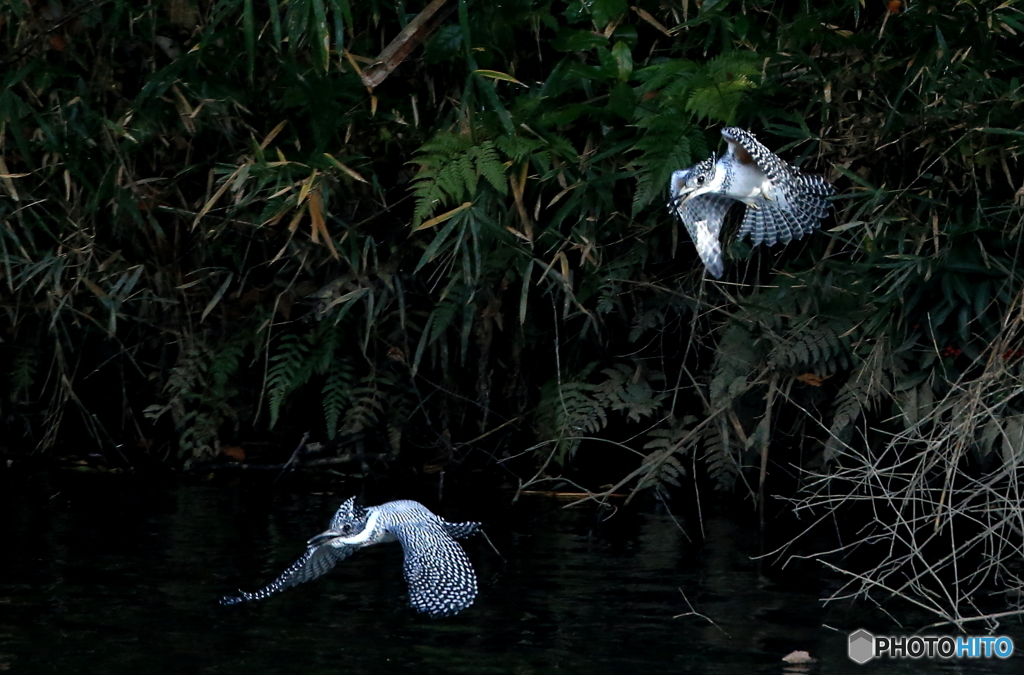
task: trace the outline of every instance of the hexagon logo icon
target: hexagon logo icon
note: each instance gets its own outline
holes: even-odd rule
[[[849,635],[848,654],[849,658],[856,663],[863,664],[870,660],[874,657],[874,636],[862,628]]]

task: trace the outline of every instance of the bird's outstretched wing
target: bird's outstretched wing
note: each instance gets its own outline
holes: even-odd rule
[[[835,189],[820,176],[805,174],[798,168],[784,161],[758,141],[752,133],[737,127],[726,127],[721,132],[729,147],[729,152],[742,164],[755,164],[770,182],[772,188],[764,194],[765,202],[758,205],[749,205],[737,237],[751,235],[751,243],[755,246],[763,242],[771,246],[778,242],[788,243],[818,229],[822,220],[828,216],[828,203],[826,198],[836,193]]]
[[[323,544],[309,547],[301,557],[273,581],[269,584],[251,593],[241,592],[236,596],[224,596],[219,603],[223,605],[233,605],[250,601],[260,600],[293,586],[318,578],[333,568],[335,564],[350,556],[358,547],[348,546],[337,547]]]
[[[466,553],[452,537],[451,532],[456,536],[467,536],[476,531],[476,523],[449,524],[437,518],[393,524],[387,528],[401,543],[404,553],[404,576],[409,588],[409,603],[415,610],[433,617],[451,616],[470,606],[477,596],[477,582],[475,573]]]
[[[731,206],[737,203],[735,199],[712,193],[706,193],[684,201],[680,204],[677,199],[671,206],[685,226],[695,245],[698,254],[709,273],[716,278],[721,278],[724,271],[720,238],[723,221]]]
[[[727,127],[722,129],[721,134],[728,145],[728,152],[732,155],[742,164],[754,163],[773,184],[777,185],[785,181],[792,167],[762,144],[757,139],[752,133],[738,127]]]
[[[480,522],[466,521],[467,522],[452,523],[439,518],[441,524],[447,533],[452,537],[456,539],[463,539],[480,532],[482,525]]]

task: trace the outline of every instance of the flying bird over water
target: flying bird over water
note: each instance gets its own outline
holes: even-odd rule
[[[718,279],[723,273],[721,230],[726,214],[737,201],[746,204],[745,213],[737,237],[750,236],[752,245],[786,243],[815,231],[828,213],[828,197],[836,192],[822,177],[805,174],[770,151],[751,133],[737,127],[727,127],[721,132],[728,145],[728,151],[719,159],[714,155],[692,167],[674,172],[670,181],[670,208],[684,223],[708,272]]]
[[[399,541],[404,551],[404,576],[409,588],[409,603],[416,611],[435,617],[454,615],[473,604],[477,594],[477,583],[474,570],[464,550],[455,540],[467,537],[479,531],[480,522],[451,523],[437,516],[420,503],[408,500],[391,501],[379,506],[363,508],[356,505],[354,496],[341,505],[332,520],[329,529],[309,540],[306,553],[269,584],[255,592],[223,597],[220,604],[231,605],[262,599],[291,587],[320,577],[360,548],[382,542]]]

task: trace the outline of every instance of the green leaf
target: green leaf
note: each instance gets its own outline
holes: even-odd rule
[[[496,80],[511,82],[525,87],[526,85],[508,74],[492,70],[480,69],[474,71],[474,74]]]
[[[619,82],[609,95],[609,100],[607,108],[623,119],[632,121],[634,117],[636,104],[636,96],[633,88],[623,82]]]
[[[268,0],[268,4],[273,37],[274,37],[274,50],[281,50],[283,37],[278,0]]]
[[[330,30],[328,26],[326,8],[324,4],[324,0],[311,0],[313,16],[312,35],[314,36],[315,48],[319,58],[318,59],[324,71],[328,69],[329,65],[330,51]]]
[[[462,28],[457,25],[445,25],[438,29],[427,44],[424,51],[424,56],[428,64],[435,64],[450,60],[460,55],[462,51]]]
[[[453,233],[456,227],[464,224],[464,220],[465,212],[461,212],[451,219],[448,222],[434,238],[423,253],[414,271],[417,272],[425,265],[434,259],[441,247]]]
[[[255,23],[253,5],[253,0],[244,0],[243,9],[243,29],[248,69],[248,77],[251,82],[254,79],[256,51],[256,44]]]
[[[602,35],[588,30],[562,29],[551,42],[551,47],[558,51],[567,52],[585,51],[607,45],[609,39]]]
[[[332,7],[334,28],[334,48],[335,52],[340,53],[344,48],[345,43],[344,38],[344,29],[346,25],[352,26],[352,15],[349,0],[329,0]]]
[[[288,9],[286,15],[286,24],[289,43],[290,48],[293,54],[297,53],[301,45],[304,43],[311,14],[310,0],[290,0],[288,3]]]
[[[616,63],[618,72],[617,75],[619,80],[624,82],[630,79],[633,69],[633,62],[631,50],[626,43],[620,41],[615,44],[612,49],[612,54]]]
[[[628,3],[624,0],[592,0],[589,4],[594,23],[602,30],[610,23],[628,10]]]

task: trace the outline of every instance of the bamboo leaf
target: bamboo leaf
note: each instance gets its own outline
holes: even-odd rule
[[[268,0],[268,6],[270,15],[270,19],[274,41],[274,49],[280,51],[281,49],[283,37],[280,14],[280,10],[278,0]]]
[[[312,7],[312,17],[313,19],[312,32],[315,37],[316,50],[319,56],[322,68],[325,72],[329,69],[330,49],[330,30],[328,26],[326,7],[323,0],[310,0]]]
[[[241,171],[243,167],[239,165],[235,170],[221,185],[211,198],[206,202],[193,221],[192,226],[193,230],[197,226],[200,221],[212,208],[227,190]]]
[[[530,259],[527,263],[524,271],[522,275],[519,308],[519,321],[520,325],[525,325],[527,315],[529,290],[534,260]]]
[[[510,82],[526,87],[526,85],[510,75],[498,71],[482,69],[479,69],[472,72],[478,75],[492,79],[497,80]]]
[[[414,232],[430,228],[447,221],[459,213],[466,210],[472,206],[472,202],[465,202],[458,207],[426,221],[413,229]]]
[[[202,323],[205,319],[221,300],[229,287],[233,279],[233,272],[229,272],[226,278],[204,309],[200,318],[200,323]]]
[[[253,0],[244,0],[243,7],[243,31],[245,47],[247,57],[248,75],[250,82],[254,79],[256,56],[256,39],[255,22],[253,4]],[[277,0],[270,0],[272,5]]]
[[[339,54],[344,48],[344,32],[346,21],[351,26],[351,15],[347,0],[329,0],[332,11],[334,30],[334,51]]]
[[[461,223],[461,216],[454,214],[458,216],[450,219],[450,220],[433,239],[424,252],[414,271],[417,272],[425,265],[432,260],[440,249],[447,241],[457,225]]]
[[[327,228],[323,211],[323,204],[321,191],[321,187],[319,186],[309,193],[309,210],[312,226],[313,235],[312,239],[316,243],[321,235],[330,252],[333,259],[338,260],[339,256]]]
[[[360,174],[343,163],[334,158],[331,154],[324,152],[323,156],[327,158],[332,164],[355,180],[365,183],[369,182]]]
[[[288,123],[287,119],[280,122],[271,130],[260,144],[259,147],[261,150],[266,148],[278,135]]]

